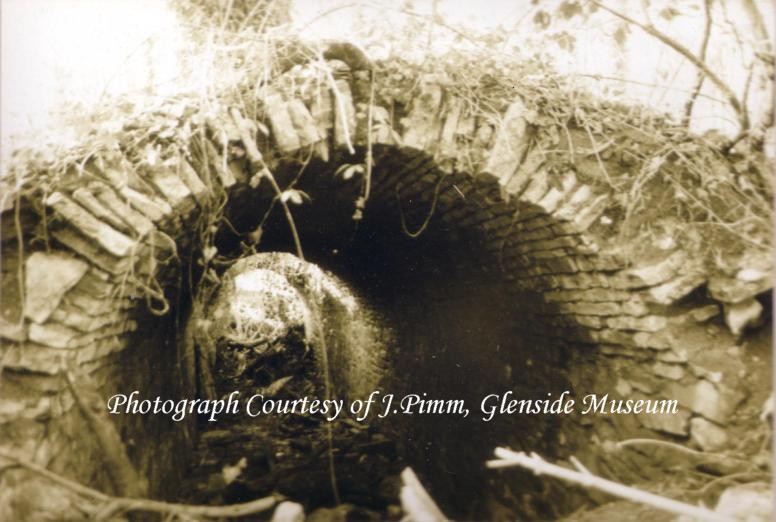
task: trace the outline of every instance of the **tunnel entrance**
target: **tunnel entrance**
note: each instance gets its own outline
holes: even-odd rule
[[[192,321],[202,324],[213,354],[213,389],[204,395],[224,398],[237,389],[251,405],[220,423],[203,422],[193,459],[196,464],[181,487],[188,502],[243,502],[277,492],[304,506],[305,512],[334,517],[336,512],[347,514],[347,519],[383,520],[401,518],[399,473],[408,465],[418,473],[444,512],[455,519],[493,519],[493,502],[507,506],[516,517],[535,512],[546,518],[557,518],[572,507],[551,502],[540,481],[525,476],[514,490],[521,503],[513,505],[484,463],[497,445],[536,449],[553,456],[560,423],[550,416],[492,417],[486,423],[479,403],[490,394],[490,407],[509,391],[517,397],[543,399],[538,390],[555,398],[568,388],[565,371],[544,347],[522,346],[514,336],[509,308],[492,304],[508,302],[495,283],[471,277],[446,285],[416,268],[381,274],[370,273],[372,284],[360,280],[369,293],[351,289],[336,277],[288,254],[268,253],[241,258],[223,275],[217,295]],[[308,401],[342,400],[342,413],[308,411]],[[365,402],[371,396],[377,397],[370,416],[347,411],[354,401]],[[372,250],[371,256],[389,253]]]
[[[493,108],[493,118],[468,115],[459,98],[426,79],[409,106],[365,109],[364,75],[354,74],[351,83],[336,80],[337,91],[276,93],[247,108],[205,114],[199,107],[163,107],[161,127],[196,129],[179,142],[132,125],[138,149],[90,152],[69,169],[38,168],[42,182],[15,202],[13,223],[44,234],[32,241],[18,232],[3,244],[3,291],[17,297],[2,328],[4,373],[12,373],[5,442],[51,469],[84,483],[104,485],[118,496],[136,494],[121,477],[147,479],[149,497],[176,499],[187,455],[199,459],[191,488],[202,502],[235,501],[278,487],[310,509],[335,506],[334,483],[342,486],[341,497],[361,510],[352,517],[395,517],[396,469],[410,465],[448,516],[459,518],[550,519],[609,498],[519,470],[488,471],[483,465],[498,445],[529,452],[623,483],[676,488],[687,502],[713,504],[730,477],[762,477],[768,437],[769,352],[770,256],[733,240],[712,253],[697,229],[671,218],[649,226],[644,235],[623,236],[625,209],[595,168],[626,178],[634,161],[619,152],[585,160],[581,151],[598,151],[588,129],[564,127],[567,143],[554,143],[552,159],[529,125],[553,132],[520,99]],[[229,271],[256,256],[291,252],[332,274],[376,321],[379,341],[356,330],[338,337],[348,343],[329,343],[329,329],[363,326],[362,318],[306,299],[304,320],[258,350],[249,336],[209,350],[193,334],[198,321],[220,322],[204,308]],[[137,388],[175,400],[214,397],[232,386],[250,393],[347,395],[354,389],[464,401],[470,415],[401,414],[365,424],[314,420],[299,415],[257,424],[244,418],[218,427],[146,414],[94,419],[62,379],[74,369],[91,396],[106,398]],[[676,400],[677,412],[669,415],[503,415],[484,422],[479,406],[487,395],[541,401],[568,391],[576,400],[593,392],[617,401]],[[4,501],[32,513],[48,513],[23,477],[3,490]],[[670,198],[655,170],[644,187],[656,205]],[[311,290],[281,270],[288,283],[272,285],[276,293]],[[678,159],[649,164],[685,181]],[[369,375],[351,371],[354,363],[381,354]],[[370,116],[381,116],[382,131],[364,132]],[[354,451],[329,452],[333,438]],[[732,161],[702,149],[708,153],[728,171]],[[684,473],[672,479],[665,472],[678,464]],[[104,462],[120,463],[118,479]],[[320,372],[323,364],[344,374]],[[731,195],[725,184],[716,199]],[[401,120],[401,137],[390,125]],[[652,140],[643,149],[660,149]]]

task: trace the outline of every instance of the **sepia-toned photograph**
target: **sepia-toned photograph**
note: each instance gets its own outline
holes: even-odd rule
[[[760,0],[0,0],[0,522],[343,522],[546,521],[579,522],[767,522],[774,519],[773,306],[776,2]]]

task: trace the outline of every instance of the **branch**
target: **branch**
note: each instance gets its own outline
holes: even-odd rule
[[[664,33],[660,31],[653,26],[644,24],[630,17],[603,4],[597,0],[590,0],[593,4],[615,16],[629,23],[638,27],[648,34],[656,38],[683,56],[702,72],[723,94],[727,98],[728,102],[737,114],[742,132],[746,132],[749,128],[749,120],[747,112],[736,95],[728,85],[715,73],[711,70],[707,64],[697,57],[683,45]]]
[[[244,146],[252,170],[267,178],[276,194],[276,198],[280,203],[291,231],[297,254],[300,259],[305,260],[298,232],[291,212],[287,204],[282,197],[282,192],[273,175],[264,161],[263,156],[259,150],[246,121],[237,108],[233,107],[230,112]]]
[[[576,471],[549,463],[533,452],[530,456],[522,452],[514,452],[505,448],[496,448],[495,453],[498,459],[488,461],[485,465],[489,468],[500,468],[518,466],[529,469],[537,475],[544,474],[597,490],[638,503],[649,505],[662,510],[680,515],[684,515],[707,521],[718,522],[727,522],[729,518],[710,510],[651,493],[601,478],[591,474],[581,467],[582,471]]]
[[[705,20],[704,33],[698,57],[700,61],[705,63],[708,45],[710,38],[712,22],[711,13],[711,0],[704,0],[704,12]],[[696,82],[691,96],[685,106],[685,114],[683,124],[685,127],[689,127],[693,109],[695,102],[701,90],[705,77],[702,71],[698,70],[697,75]],[[741,104],[746,112],[746,103],[744,99]]]
[[[403,483],[400,494],[400,498],[405,512],[411,520],[421,522],[445,522],[448,520],[422,485],[411,467],[406,467],[401,473],[401,478]]]
[[[270,496],[244,503],[222,506],[209,506],[172,503],[148,499],[117,497],[111,496],[52,472],[41,466],[14,456],[0,449],[0,458],[44,477],[77,494],[102,504],[102,510],[99,514],[103,520],[120,513],[135,511],[176,514],[191,517],[220,518],[229,518],[240,517],[268,510],[284,498],[278,495]]]
[[[71,370],[63,372],[66,382],[79,410],[84,417],[87,425],[102,451],[109,477],[114,488],[114,492],[124,497],[141,497],[146,495],[148,489],[146,480],[134,467],[128,456],[123,442],[113,423],[108,417],[102,398],[83,376],[79,376],[81,383],[77,382],[72,372],[76,371],[72,367]]]

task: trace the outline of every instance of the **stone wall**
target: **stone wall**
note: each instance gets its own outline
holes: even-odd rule
[[[688,246],[664,241],[637,255],[633,245],[620,245],[613,231],[618,217],[608,213],[612,194],[585,181],[589,160],[560,173],[543,168],[543,155],[527,139],[530,123],[524,104],[516,99],[495,123],[461,116],[461,101],[444,95],[443,87],[426,81],[403,117],[400,144],[391,132],[381,131],[372,136],[376,162],[364,222],[404,218],[416,228],[433,207],[428,229],[416,241],[467,245],[466,254],[455,259],[456,274],[484,273],[498,281],[511,296],[515,336],[534,346],[561,346],[565,365],[577,393],[602,393],[629,398],[677,398],[680,415],[575,419],[575,442],[642,436],[672,436],[708,451],[733,443],[734,435],[754,423],[768,390],[749,389],[748,375],[770,376],[770,361],[746,348],[742,334],[759,320],[770,289],[770,258],[745,257],[726,274],[713,271]],[[285,157],[314,152],[316,161],[335,167],[364,158],[366,111],[346,81],[337,81],[337,96],[328,90],[302,99],[275,92],[258,115],[269,133],[245,144],[246,128],[255,133],[258,125],[236,110],[205,118],[210,137],[195,134],[181,152],[138,170],[119,155],[85,162],[83,172],[68,172],[41,202],[18,201],[3,211],[2,389],[0,414],[2,447],[77,480],[102,485],[102,449],[87,431],[61,373],[70,370],[87,377],[102,397],[129,388],[187,396],[195,386],[194,354],[183,329],[190,297],[182,283],[198,253],[198,237],[210,211],[227,195],[246,190],[259,168],[243,154],[257,144],[264,166],[272,170]],[[156,417],[145,419],[117,418],[116,426],[138,471],[150,479],[153,493],[161,495],[174,467],[158,460],[191,433]],[[29,233],[42,225],[33,218],[19,249],[14,212],[24,216],[32,204],[47,208],[47,242],[31,241]],[[460,143],[470,144],[479,156],[468,165],[456,156]],[[7,490],[3,500],[17,508],[23,499]],[[170,108],[167,119],[182,121],[183,116]],[[243,153],[228,152],[236,144]],[[381,107],[374,116],[389,113]]]

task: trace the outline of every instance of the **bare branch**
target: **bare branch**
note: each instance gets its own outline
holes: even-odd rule
[[[708,77],[727,99],[729,103],[736,113],[738,117],[742,132],[746,132],[749,128],[749,120],[747,112],[731,88],[713,71],[709,67],[706,63],[701,60],[683,45],[664,33],[660,31],[653,26],[644,24],[626,15],[607,6],[596,0],[590,0],[593,4],[628,23],[638,27],[648,34],[656,38],[683,56]]]
[[[724,522],[730,520],[726,516],[703,508],[634,488],[593,475],[588,472],[576,471],[547,462],[534,452],[530,456],[522,452],[514,452],[505,448],[498,448],[494,451],[498,459],[488,461],[485,465],[489,468],[500,468],[514,466],[518,466],[529,469],[537,475],[547,475],[590,488],[599,490],[618,497],[643,504],[652,506],[661,510],[702,520],[717,522]]]
[[[136,511],[175,514],[180,516],[214,518],[236,518],[268,510],[284,498],[278,495],[271,496],[243,503],[224,506],[211,506],[182,504],[139,498],[114,497],[64,477],[34,463],[19,458],[4,450],[0,450],[0,458],[41,476],[63,487],[76,494],[89,499],[105,508],[99,514],[107,518],[111,515]]]
[[[705,21],[704,32],[702,41],[698,56],[699,60],[705,63],[710,36],[712,23],[711,10],[711,0],[704,0],[704,11]],[[691,96],[686,103],[683,124],[685,127],[689,127],[693,109],[695,102],[701,90],[705,77],[704,73],[698,69],[697,74],[696,82]],[[746,111],[746,103],[742,102],[744,111]]]

